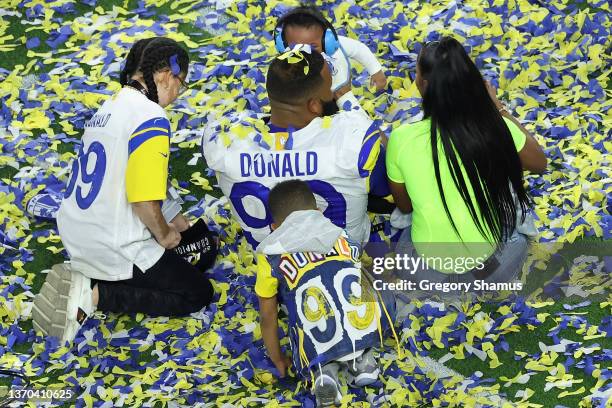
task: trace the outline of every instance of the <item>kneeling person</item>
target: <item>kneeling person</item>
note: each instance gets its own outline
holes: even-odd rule
[[[292,361],[281,353],[278,335],[278,294],[288,310],[289,335],[294,365],[298,373],[314,380],[314,391],[319,405],[326,406],[339,402],[341,397],[337,371],[346,366],[356,385],[365,386],[377,380],[379,369],[372,350],[380,341],[379,327],[389,327],[387,316],[393,315],[395,310],[387,310],[362,277],[359,246],[351,242],[344,231],[329,220],[317,209],[315,198],[307,183],[296,179],[277,184],[269,193],[269,205],[273,220],[273,232],[258,245],[258,270],[255,290],[259,298],[262,336],[269,355],[282,377]]]
[[[185,315],[199,310],[210,303],[214,290],[204,273],[183,258],[191,252],[206,252],[200,259],[202,269],[211,265],[216,251],[216,242],[202,222],[191,227],[172,205],[162,207],[162,200],[167,198],[168,157],[170,152],[170,124],[164,109],[178,97],[188,71],[189,59],[187,52],[173,40],[159,37],[137,42],[131,50],[121,77],[124,88],[104,103],[93,118],[86,123],[82,149],[72,168],[72,174],[57,216],[58,230],[72,262],[54,266],[34,301],[32,316],[34,327],[46,335],[57,336],[64,342],[73,340],[85,319],[96,310],[124,313],[142,312],[151,315]]]

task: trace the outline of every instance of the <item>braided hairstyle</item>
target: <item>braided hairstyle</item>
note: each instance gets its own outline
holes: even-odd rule
[[[125,61],[125,65],[120,73],[119,81],[122,86],[125,86],[129,82],[131,77],[135,74],[139,67],[142,56],[143,51],[150,42],[156,38],[151,36],[151,38],[141,39],[135,42],[129,52]]]
[[[139,66],[139,70],[142,72],[144,81],[147,88],[147,95],[150,100],[156,103],[159,103],[157,88],[154,79],[154,73],[164,69],[171,69],[170,58],[176,55],[176,61],[180,69],[180,73],[188,73],[189,57],[187,53],[176,41],[162,37],[158,37],[151,40],[143,49]]]

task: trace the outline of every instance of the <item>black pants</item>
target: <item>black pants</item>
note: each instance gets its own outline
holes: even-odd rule
[[[213,295],[213,287],[203,272],[199,270],[173,251],[167,250],[156,264],[145,272],[134,266],[132,279],[113,282],[105,281],[96,281],[99,292],[98,310],[106,312],[131,313],[139,312],[154,316],[181,316],[198,311],[209,304]]]

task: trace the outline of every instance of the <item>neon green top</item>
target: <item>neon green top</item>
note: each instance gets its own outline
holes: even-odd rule
[[[386,153],[386,166],[389,179],[394,182],[404,184],[412,202],[413,212],[411,236],[417,251],[421,256],[449,256],[453,257],[468,256],[488,258],[496,249],[479,231],[471,216],[467,207],[453,181],[441,143],[438,143],[438,152],[441,181],[449,211],[461,236],[458,236],[446,214],[437,185],[431,151],[430,134],[430,120],[426,119],[415,123],[403,125],[395,129],[391,134]],[[512,136],[517,151],[522,150],[527,137],[513,122],[504,118]],[[451,272],[454,268],[436,266],[435,269],[445,272]],[[464,171],[464,176],[473,201],[473,191]],[[476,243],[475,246],[466,247],[466,243]]]

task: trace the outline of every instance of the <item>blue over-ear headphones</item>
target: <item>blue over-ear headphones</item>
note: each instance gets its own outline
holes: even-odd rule
[[[280,18],[277,23],[274,36],[276,49],[279,53],[283,53],[286,49],[288,45],[286,44],[283,33],[285,21],[290,17],[301,14],[312,17],[321,23],[326,28],[323,35],[322,42],[322,48],[326,55],[332,56],[337,51],[340,46],[337,34],[331,23],[324,18],[318,11],[309,7],[297,7]]]

